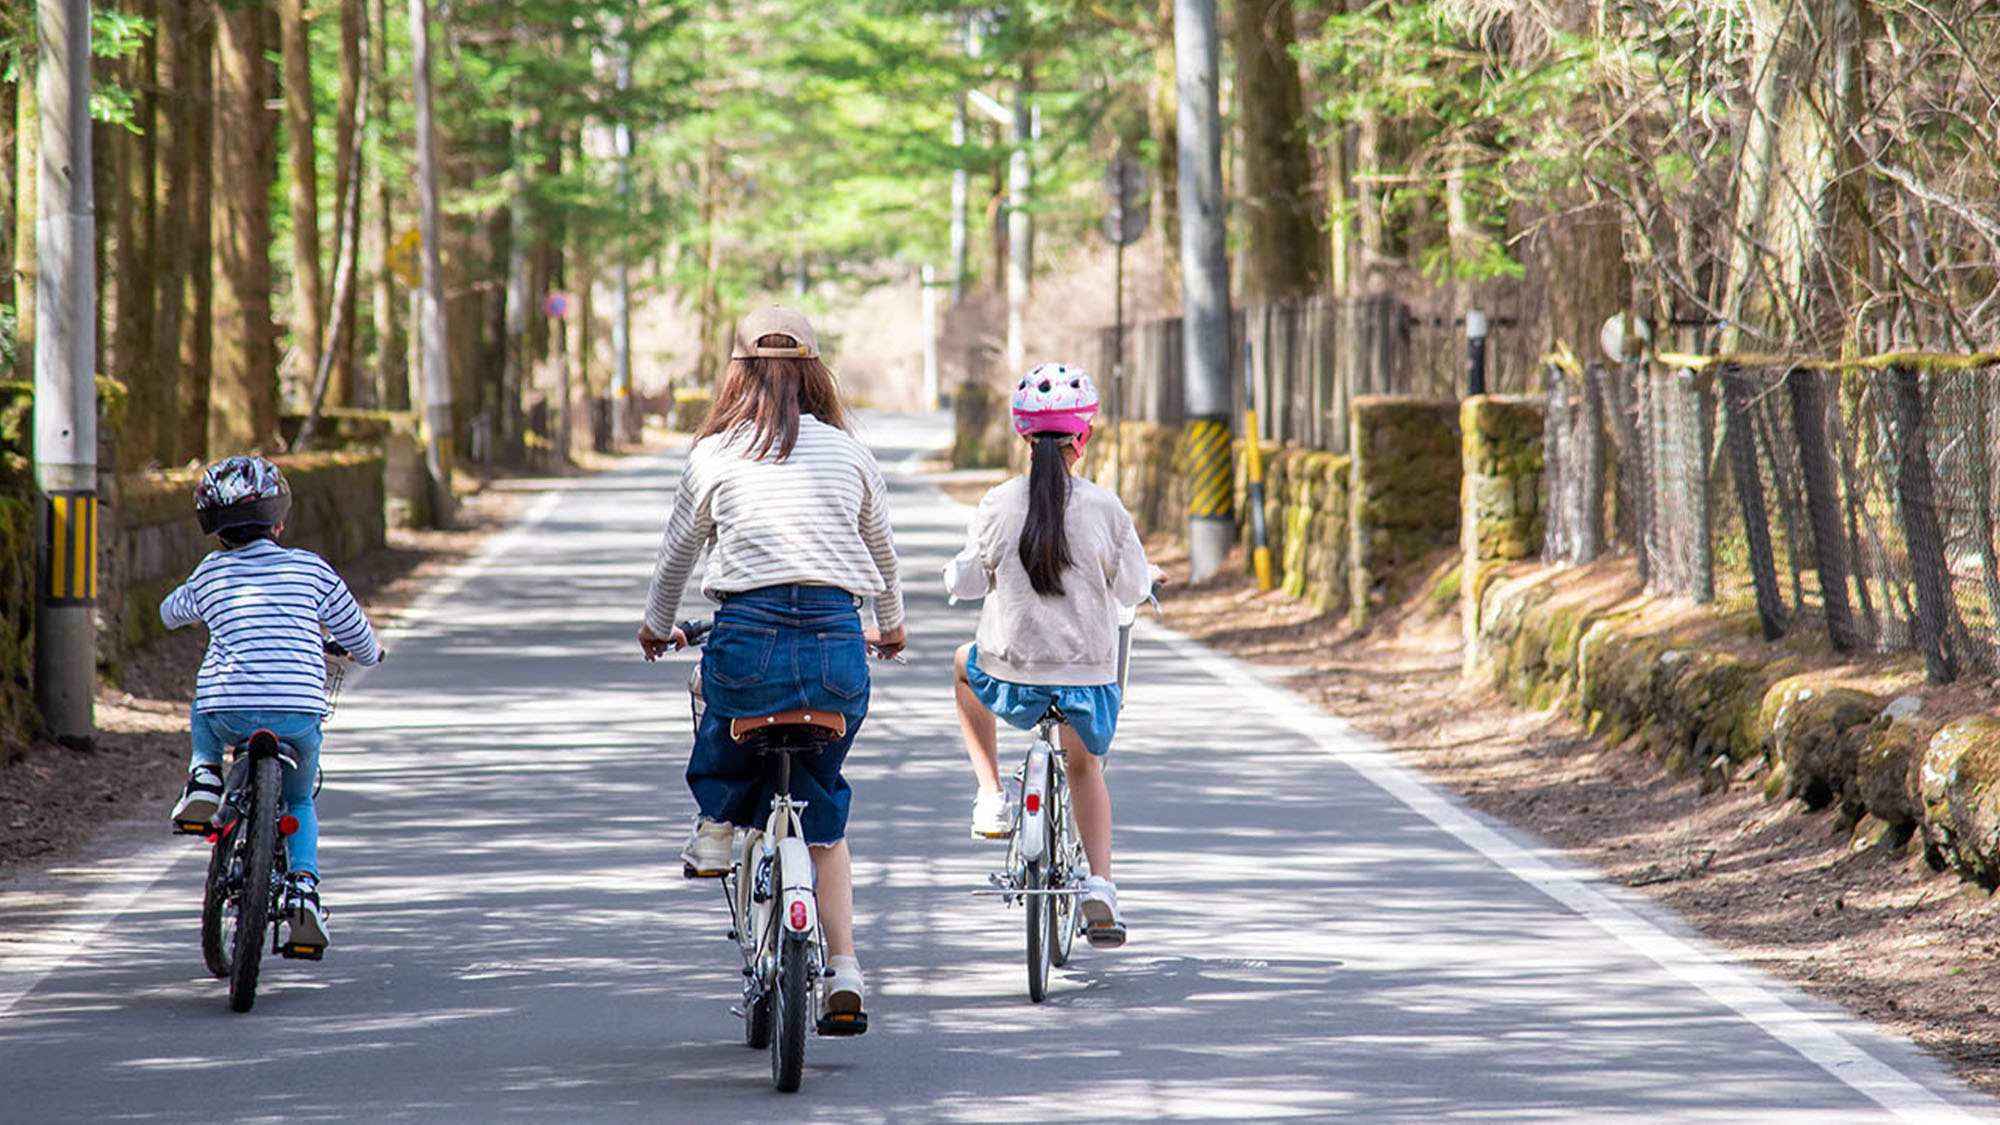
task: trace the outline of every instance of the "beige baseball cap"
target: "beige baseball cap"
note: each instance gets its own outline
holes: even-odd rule
[[[814,330],[804,315],[792,309],[774,305],[752,311],[738,323],[732,358],[812,358],[820,355]],[[756,340],[773,335],[789,337],[797,343],[795,347],[756,347]]]

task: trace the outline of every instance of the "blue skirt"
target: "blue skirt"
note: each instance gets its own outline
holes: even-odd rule
[[[1002,720],[1019,729],[1033,729],[1052,703],[1061,708],[1069,726],[1074,729],[1089,752],[1102,759],[1109,751],[1121,705],[1121,691],[1116,683],[1092,686],[1018,684],[991,677],[978,667],[976,643],[966,657],[967,682],[980,702]]]
[[[685,777],[703,816],[741,826],[760,826],[767,817],[775,784],[775,756],[757,754],[729,737],[727,720],[799,709],[839,712],[848,719],[847,734],[818,752],[793,756],[792,796],[807,803],[801,815],[806,842],[818,846],[843,840],[852,792],[840,769],[868,708],[870,683],[866,647],[855,598],[842,589],[791,584],[729,595],[715,613],[715,627],[702,651],[704,710]]]

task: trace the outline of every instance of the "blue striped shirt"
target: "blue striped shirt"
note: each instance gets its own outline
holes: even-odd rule
[[[284,548],[267,538],[237,548],[212,552],[199,563],[186,581],[160,603],[161,620],[171,629],[203,621],[211,637],[198,675],[194,710],[268,710],[324,713],[327,702],[322,627],[362,665],[378,663],[381,653],[372,628],[344,581],[322,558],[309,550]]]

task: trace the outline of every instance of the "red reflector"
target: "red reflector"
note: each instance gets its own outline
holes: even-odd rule
[[[790,925],[792,929],[801,931],[807,928],[807,913],[805,903],[801,901],[794,901],[790,906]]]
[[[1024,807],[1027,812],[1032,814],[1040,812],[1041,802],[1041,798],[1039,794],[1029,793],[1024,800]]]
[[[298,832],[299,824],[297,818],[287,814],[278,821],[278,830],[281,835],[289,836]]]

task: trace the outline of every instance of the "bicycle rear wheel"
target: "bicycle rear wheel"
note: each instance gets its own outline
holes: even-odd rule
[[[254,1004],[269,913],[279,876],[274,863],[277,846],[277,812],[280,790],[280,762],[273,756],[253,762],[250,809],[238,831],[243,832],[243,883],[236,906],[230,969],[230,1004],[234,1011],[247,1012]]]
[[[1038,1003],[1045,1001],[1053,953],[1051,938],[1054,928],[1049,920],[1057,908],[1053,897],[1042,892],[1053,888],[1051,876],[1058,868],[1058,857],[1054,849],[1056,838],[1054,808],[1045,805],[1038,829],[1044,834],[1039,851],[1042,858],[1025,864],[1027,951],[1028,990],[1031,1001]],[[1039,778],[1045,799],[1053,796],[1052,776]],[[1053,776],[1055,768],[1051,757],[1049,772]]]
[[[804,1052],[812,997],[808,960],[808,941],[804,936],[787,932],[781,935],[776,986],[772,991],[771,1063],[774,1086],[781,1092],[796,1092],[801,1084]]]

